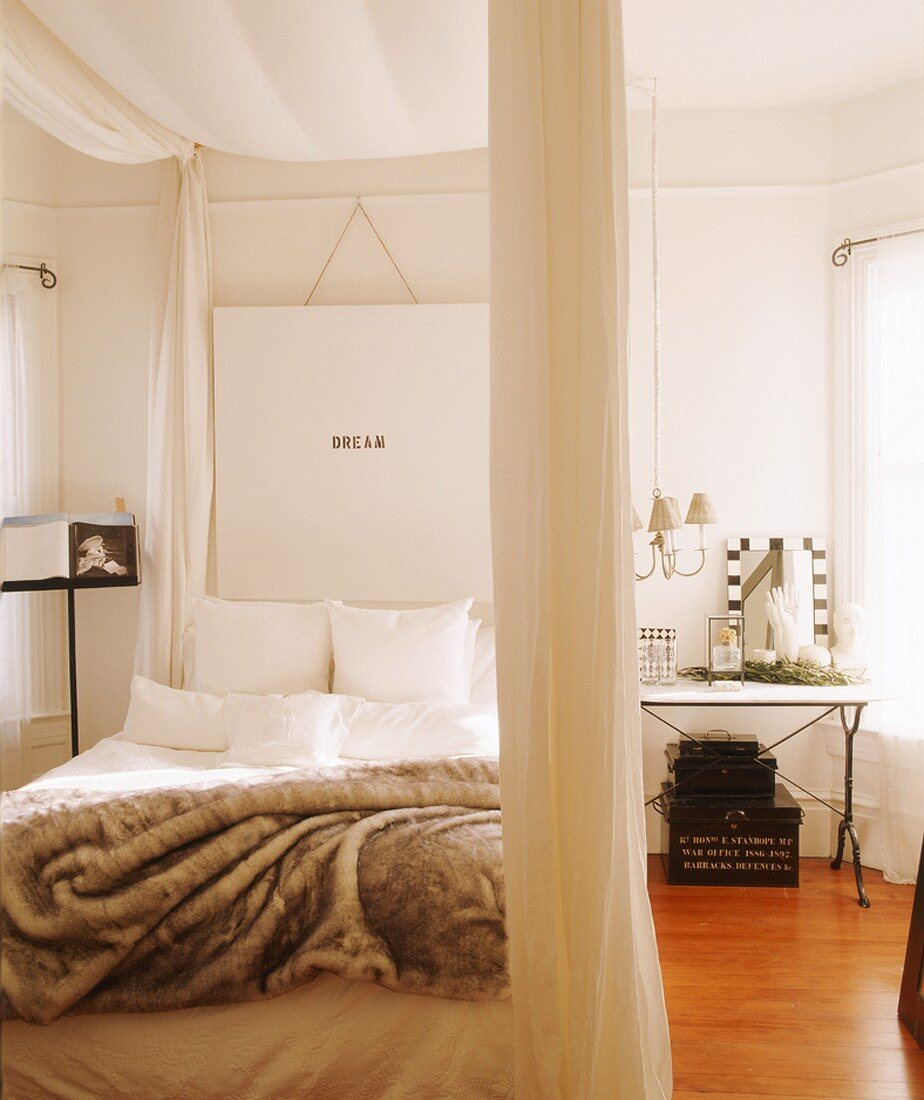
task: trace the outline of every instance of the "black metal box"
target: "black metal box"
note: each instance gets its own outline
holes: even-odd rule
[[[662,856],[668,883],[673,885],[798,887],[799,883],[799,834],[803,813],[797,802],[782,784],[777,784],[773,800],[703,801],[681,799],[667,793],[662,794],[659,805],[663,815],[662,834]],[[664,783],[661,788],[666,792],[670,784]]]
[[[686,738],[679,743],[680,756],[711,757],[715,755],[735,757],[743,756],[755,757],[765,750],[756,736],[748,734],[732,734],[724,730],[713,730],[695,738]]]
[[[773,755],[764,751],[755,756],[723,756],[715,757],[682,755],[678,743],[668,743],[665,750],[671,785],[677,785],[676,797],[684,799],[756,798],[773,799],[776,780],[777,761]]]

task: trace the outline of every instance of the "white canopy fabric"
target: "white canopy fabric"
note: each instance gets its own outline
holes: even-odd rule
[[[294,161],[392,157],[480,147],[487,144],[487,0],[129,0],[24,0],[33,13],[87,65],[151,119],[201,144],[231,153]]]
[[[25,10],[17,0],[4,0],[4,97],[17,110],[60,141],[97,158],[120,163],[143,163],[174,156],[184,159],[193,153],[194,144],[153,121],[100,80],[95,73],[62,48],[61,42]]]
[[[628,445],[627,351],[629,230],[625,101],[619,0],[496,0],[491,6],[491,487],[507,918],[514,1014],[516,1096],[536,1100],[663,1100],[671,1094],[670,1046],[646,877]]]
[[[166,159],[159,234],[161,260],[152,315],[145,546],[135,670],[161,682],[178,685],[181,681],[181,635],[191,617],[192,599],[205,593],[213,480],[213,435],[211,385],[211,287],[206,187],[200,158],[192,141],[149,118],[100,79],[17,1],[3,0],[3,85],[5,99],[59,140],[88,155],[124,164]]]

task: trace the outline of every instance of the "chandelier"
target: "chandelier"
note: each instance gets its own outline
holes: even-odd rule
[[[651,563],[647,572],[634,574],[639,582],[653,575],[659,564],[664,577],[669,580],[675,575],[687,577],[695,576],[704,568],[706,557],[705,526],[716,523],[717,517],[708,495],[702,492],[695,492],[683,521],[677,499],[663,494],[661,487],[661,396],[662,387],[660,329],[659,183],[657,79],[653,78],[649,85],[635,82],[632,86],[650,96],[652,108],[651,135],[652,277],[653,303],[654,439],[654,470],[651,512],[647,530],[654,535],[650,543]],[[693,552],[699,554],[699,564],[694,568],[686,571],[678,567],[678,556],[683,550],[678,545],[674,533],[685,525],[697,525],[699,531],[698,546]],[[633,506],[633,533],[644,527],[637,511]]]

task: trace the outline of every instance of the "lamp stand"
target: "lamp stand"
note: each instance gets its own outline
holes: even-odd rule
[[[67,589],[68,649],[69,699],[72,757],[79,754],[78,699],[76,657],[76,627],[75,604],[75,589],[70,585]]]

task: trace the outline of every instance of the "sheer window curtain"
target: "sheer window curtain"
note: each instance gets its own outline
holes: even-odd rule
[[[148,474],[144,542],[144,565],[135,668],[146,676],[177,687],[181,682],[181,636],[191,617],[192,599],[205,593],[213,480],[213,440],[211,358],[211,285],[206,190],[202,165],[194,142],[167,129],[132,105],[87,67],[17,0],[3,0],[4,97],[20,112],[61,141],[86,154],[122,164],[166,160],[159,232],[161,267],[153,314],[149,388]]]
[[[655,939],[647,895],[629,492],[626,358],[628,205],[621,9],[617,0],[494,0],[490,6],[491,381],[491,483],[507,917],[513,999],[517,1097],[637,1100],[671,1094],[670,1049]]]
[[[32,513],[35,495],[30,475],[30,416],[21,299],[23,274],[4,268],[0,274],[0,512],[4,516]],[[31,594],[0,594],[0,787],[10,790],[23,780],[23,730],[31,718],[31,687],[28,655],[31,651]]]
[[[845,430],[837,467],[838,603],[855,600],[869,609],[872,672],[895,697],[872,710],[869,723],[879,733],[881,849],[883,873],[890,882],[914,882],[924,830],[924,636],[918,609],[924,607],[924,574],[921,547],[924,543],[924,242],[923,234],[877,242],[853,252],[849,282],[843,287],[846,340],[839,368],[840,405],[837,418]]]
[[[0,406],[0,477],[2,481],[2,514],[54,513],[59,507],[59,439],[55,292],[44,289],[34,274],[4,267],[0,292],[3,298],[0,335],[3,378]],[[19,781],[30,779],[31,753],[26,733],[29,723],[65,714],[67,705],[65,602],[63,592],[9,594],[2,599],[3,640],[0,644],[3,683],[17,685],[13,691],[4,690],[7,742],[14,757],[7,756],[3,770],[3,786],[11,787],[16,772],[16,727],[26,742],[22,747],[25,767],[19,774]],[[54,256],[5,255],[6,262],[36,264],[44,260],[55,266]]]
[[[870,540],[871,591],[876,640],[884,672],[898,695],[883,705],[880,718],[880,805],[884,875],[891,882],[914,882],[924,829],[924,628],[919,615],[924,606],[924,577],[922,550],[924,543],[924,276],[924,236],[882,242],[869,269],[869,374],[875,453]]]

